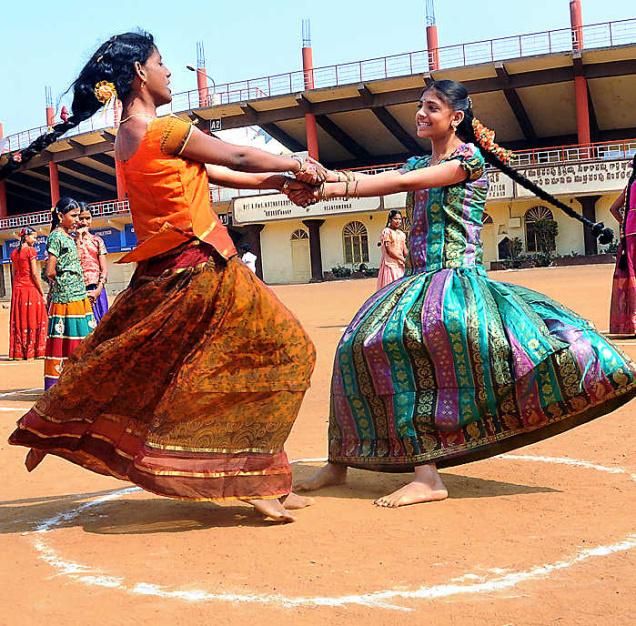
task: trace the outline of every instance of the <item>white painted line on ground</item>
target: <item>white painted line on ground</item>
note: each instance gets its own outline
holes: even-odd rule
[[[534,566],[521,571],[504,573],[499,569],[491,569],[491,578],[469,572],[454,578],[447,584],[424,586],[414,589],[390,589],[361,594],[325,596],[288,596],[281,594],[214,593],[201,589],[185,589],[173,588],[148,582],[128,582],[125,578],[112,576],[95,568],[65,559],[46,543],[45,536],[63,522],[68,522],[79,516],[85,510],[142,490],[135,487],[115,491],[40,522],[34,533],[23,533],[30,536],[39,557],[59,573],[85,585],[110,588],[132,594],[174,599],[190,602],[228,602],[238,604],[252,604],[275,605],[289,608],[298,607],[345,607],[354,605],[404,611],[412,610],[394,603],[400,600],[432,600],[462,595],[498,592],[516,587],[522,583],[547,577],[556,571],[564,570],[591,559],[606,557],[636,548],[636,534],[630,534],[618,542],[582,549],[568,558],[549,563]],[[543,463],[560,465],[612,474],[624,474],[636,481],[636,475],[621,467],[611,467],[571,458],[506,454],[494,458],[499,460]],[[324,457],[293,460],[293,464],[325,461]],[[459,584],[460,580],[477,581]]]
[[[37,391],[43,392],[43,388],[31,388],[29,389],[15,390],[7,392],[1,393],[0,394],[0,398],[4,398],[10,396],[19,394],[23,394],[32,392]]]

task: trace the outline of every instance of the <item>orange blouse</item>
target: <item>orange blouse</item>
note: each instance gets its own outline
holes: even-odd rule
[[[180,156],[192,132],[191,124],[173,115],[152,120],[137,150],[129,160],[120,162],[124,174],[135,232],[139,243],[136,248],[120,259],[120,263],[137,262],[159,255],[195,238],[212,245],[220,255],[227,259],[235,255],[236,250],[227,230],[220,222],[210,203],[208,178],[204,163],[188,160]]]

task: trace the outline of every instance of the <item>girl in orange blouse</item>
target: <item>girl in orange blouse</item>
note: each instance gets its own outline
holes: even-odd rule
[[[327,172],[315,162],[271,155],[257,149],[228,144],[207,135],[176,116],[157,118],[157,107],[171,102],[170,75],[150,34],[127,33],[110,38],[93,55],[74,84],[73,115],[22,153],[22,163],[117,96],[124,104],[114,152],[124,172],[134,227],[140,244],[121,261],[139,263],[130,284],[113,305],[106,318],[71,357],[58,383],[20,421],[9,442],[33,448],[26,459],[30,470],[49,452],[95,471],[127,480],[159,495],[192,500],[244,500],[273,521],[293,521],[290,509],[305,507],[310,501],[291,494],[291,469],[283,448],[302,401],[315,363],[314,346],[296,319],[240,260],[226,230],[210,207],[208,180],[231,187],[285,189],[286,177],[272,172],[293,172],[300,180],[318,184]]]

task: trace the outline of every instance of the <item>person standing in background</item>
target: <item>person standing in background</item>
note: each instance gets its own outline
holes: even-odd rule
[[[20,245],[11,253],[12,275],[12,293],[10,314],[9,359],[28,359],[44,357],[47,331],[47,314],[44,293],[39,277],[39,271],[37,266],[36,235],[35,231],[29,227],[25,227],[20,232]]]
[[[96,325],[108,311],[108,301],[105,287],[108,271],[106,256],[108,251],[102,238],[90,232],[92,220],[92,215],[86,203],[80,202],[79,224],[76,241],[86,289],[88,297],[91,303]]]
[[[256,274],[256,261],[258,257],[252,252],[250,246],[247,244],[243,244],[239,247],[239,251],[241,255],[241,259],[244,264]]]
[[[401,229],[403,221],[400,211],[392,209],[389,213],[386,227],[382,230],[381,239],[379,243],[381,247],[381,259],[377,281],[377,291],[398,279],[403,277],[405,272],[405,263],[408,252],[406,245],[406,235]]]

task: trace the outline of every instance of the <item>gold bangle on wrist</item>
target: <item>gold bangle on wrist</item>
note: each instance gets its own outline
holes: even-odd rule
[[[293,154],[292,153],[291,158],[298,162],[299,166],[299,169],[297,173],[303,172],[303,168],[305,164],[305,161],[299,155]]]

